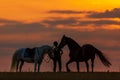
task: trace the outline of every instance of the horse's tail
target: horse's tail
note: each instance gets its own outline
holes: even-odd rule
[[[103,64],[108,67],[110,67],[111,64],[103,54],[101,51],[94,47],[95,48],[95,52],[100,59]]]
[[[16,53],[15,53],[12,58],[11,68],[10,71],[13,72],[16,66],[17,62],[16,57]]]

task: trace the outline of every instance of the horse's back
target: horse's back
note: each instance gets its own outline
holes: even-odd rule
[[[83,53],[83,54],[86,58],[90,58],[95,56],[95,47],[93,45],[89,44],[86,44],[82,46],[83,51],[82,49]]]
[[[14,54],[16,56],[20,58],[21,56],[22,58],[25,52],[26,48],[19,48],[21,49],[17,49]]]
[[[82,47],[82,49],[85,49],[85,51],[91,51],[92,50],[93,51],[95,49],[93,45],[89,44],[84,44]]]
[[[26,50],[29,48],[21,48],[16,50],[14,55],[19,59],[20,59],[29,63],[33,63],[34,61],[34,57],[35,56],[31,57],[31,54],[27,53],[30,52]]]
[[[21,49],[17,49],[15,52],[15,54],[19,54],[24,53],[26,48],[19,48]]]

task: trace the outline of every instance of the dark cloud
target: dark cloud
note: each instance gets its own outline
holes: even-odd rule
[[[73,26],[71,27],[77,26],[82,27],[80,26],[85,26],[92,25],[97,27],[98,26],[102,26],[106,25],[104,26],[109,25],[120,25],[120,22],[119,21],[111,20],[83,20],[85,21],[78,19],[80,18],[65,18],[67,19],[60,18],[62,19],[58,18],[60,19],[53,19],[43,20],[42,22],[43,24],[47,24],[49,27],[54,27],[59,25],[68,26]]]
[[[114,8],[114,9],[110,11],[108,10],[107,10],[104,12],[94,12],[88,15],[87,16],[87,17],[92,18],[120,18],[120,8]]]
[[[73,25],[77,23],[75,22],[79,21],[75,18],[69,18],[65,19],[61,18],[62,19],[58,18],[60,19],[50,19],[44,20],[41,22],[50,26],[50,27],[54,27],[58,25],[62,25],[66,26],[69,25]]]
[[[50,10],[52,11],[48,11],[48,13],[52,13],[61,14],[77,14],[88,13],[92,13],[89,11],[79,11],[67,10]]]
[[[112,25],[120,25],[120,22],[119,21],[109,20],[98,20],[90,21],[92,20],[88,20],[84,21],[80,21],[78,25],[80,26],[93,25],[97,27],[97,26],[101,26]]]
[[[120,18],[120,13],[119,15],[120,11],[120,8],[115,8],[111,10],[106,10],[105,12],[101,12],[87,11],[80,11],[66,10],[53,10],[46,12],[49,13],[62,14],[81,14],[88,13],[87,17],[92,18]]]
[[[12,20],[2,19],[0,19],[0,24],[20,24],[21,22],[16,21]]]
[[[20,33],[20,34],[23,33],[24,34],[24,33],[31,33],[31,32],[34,33],[35,31],[37,31],[41,29],[41,26],[39,25],[40,27],[37,26],[38,28],[36,29],[36,28],[33,28],[33,27],[36,27],[36,26],[34,26],[34,25],[37,25],[33,23],[33,24],[31,24],[31,26],[29,26],[30,24],[16,24],[16,25],[5,25],[3,27],[0,27],[0,34],[14,34],[14,33]],[[33,25],[33,27],[31,27]]]
[[[120,25],[120,22],[119,21],[111,20],[91,20],[93,21],[89,20],[84,20],[84,21],[78,18],[74,18],[73,17],[69,18],[64,18],[66,19],[62,18],[52,18],[44,20],[39,22],[29,23],[24,23],[10,20],[6,20],[2,19],[4,20],[1,19],[0,21],[5,23],[4,25],[0,25],[0,34],[25,34],[34,33],[49,32],[50,29],[51,31],[52,32],[61,31],[56,28],[56,27],[60,25],[60,26],[69,27],[67,26],[72,27],[76,27],[74,26],[80,27],[84,27],[89,25],[93,25],[91,26],[102,28],[99,26],[103,26],[110,27],[106,25]]]
[[[1,20],[3,19],[0,20],[3,24],[4,22],[4,25],[0,25],[0,34],[15,34],[15,33],[19,34],[32,33],[36,33],[37,32],[46,30],[45,26],[39,22],[29,23],[24,23],[16,21],[11,21],[13,20],[9,21],[11,20]]]

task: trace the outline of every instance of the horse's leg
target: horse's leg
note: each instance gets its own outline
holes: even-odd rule
[[[70,59],[66,64],[67,73],[68,72],[70,72],[70,70],[68,66],[69,64],[73,62],[74,61]]]
[[[92,72],[93,72],[94,66],[94,58],[92,58],[91,61]]]
[[[38,63],[38,73],[40,69],[40,63]]]
[[[19,59],[16,64],[16,72],[18,72],[19,64]]]
[[[21,72],[23,64],[25,63],[23,62],[25,61],[21,60],[20,68],[20,72]]]
[[[87,72],[89,72],[89,66],[88,61],[85,61],[87,69]]]
[[[36,72],[39,72],[40,68],[40,63],[38,63],[38,71]]]
[[[79,63],[80,62],[76,61],[77,66],[77,70],[79,73]]]
[[[42,62],[42,60],[41,60],[39,61],[38,62],[38,73],[40,70],[40,66]]]
[[[34,72],[36,72],[37,61],[36,63],[35,61],[34,68]]]
[[[53,61],[53,66],[54,64],[53,71],[56,72],[56,62],[58,61],[54,60]]]

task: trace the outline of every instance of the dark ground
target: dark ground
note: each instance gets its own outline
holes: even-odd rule
[[[14,73],[8,72],[0,72],[0,80],[120,80],[120,73],[118,72],[105,72],[107,73],[103,72],[97,72],[91,73],[79,72],[81,73],[73,72],[69,73],[65,72],[55,72],[57,73],[51,72],[42,72],[38,73],[28,72],[23,72],[21,73],[17,72],[19,73],[13,72]]]

